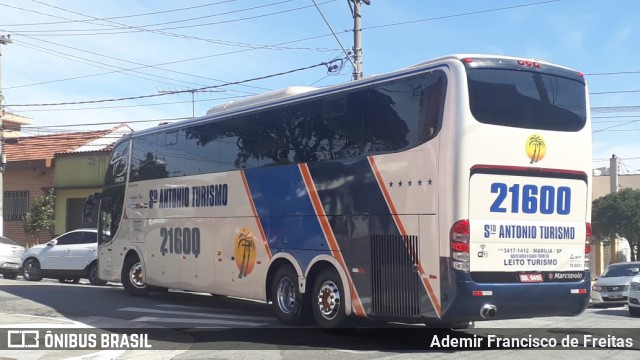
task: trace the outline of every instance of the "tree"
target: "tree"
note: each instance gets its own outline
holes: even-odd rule
[[[55,196],[54,189],[49,189],[44,195],[36,197],[29,211],[25,214],[23,226],[25,233],[29,234],[38,245],[42,234],[42,231],[49,230],[49,235],[55,223],[54,215],[55,211]]]
[[[631,260],[636,262],[637,256],[637,250],[640,243],[640,190],[632,189],[623,189],[621,191],[604,196],[593,201],[592,216],[593,234],[595,238],[602,239],[612,239],[617,236],[627,238],[631,249]]]

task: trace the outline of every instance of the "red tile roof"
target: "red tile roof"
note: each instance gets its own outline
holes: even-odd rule
[[[3,145],[3,152],[6,154],[7,162],[48,159],[52,159],[56,153],[63,153],[70,152],[90,142],[106,135],[114,131],[114,129],[96,131],[69,133],[39,136],[21,137],[6,139]]]

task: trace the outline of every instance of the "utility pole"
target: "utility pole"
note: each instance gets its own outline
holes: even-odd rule
[[[610,159],[609,177],[610,175],[610,193],[615,193],[619,191],[619,180],[618,175],[619,163],[619,159],[614,153]]]
[[[0,230],[0,236],[4,235],[3,234],[3,197],[4,193],[3,188],[3,175],[5,164],[5,156],[3,150],[4,135],[3,124],[2,120],[4,116],[4,97],[2,91],[2,45],[6,45],[12,43],[12,40],[10,39],[10,35],[0,35],[0,163]]]
[[[362,64],[362,43],[361,30],[362,26],[361,21],[361,3],[368,5],[370,5],[370,0],[348,0],[354,2],[354,7],[352,11],[354,22],[354,62],[355,64],[353,74],[353,79],[356,80],[362,79],[363,75]]]

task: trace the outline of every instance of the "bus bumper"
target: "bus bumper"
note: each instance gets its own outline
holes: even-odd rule
[[[578,315],[584,311],[588,305],[589,299],[590,284],[588,280],[583,280],[579,282],[541,283],[514,283],[480,284],[470,281],[459,281],[454,298],[449,304],[443,303],[444,311],[441,319],[447,321],[471,321],[492,320],[554,316],[573,316]]]

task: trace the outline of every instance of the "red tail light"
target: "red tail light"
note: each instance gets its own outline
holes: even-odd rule
[[[591,223],[586,223],[586,227],[585,248],[585,254],[584,269],[589,271],[590,267],[590,255],[592,250],[591,246],[592,236],[592,228]]]
[[[470,268],[469,259],[470,261],[470,246],[469,242],[470,236],[470,226],[469,221],[465,219],[466,220],[460,220],[453,224],[450,231],[450,244],[451,250],[452,268],[456,270],[466,271],[468,272]]]

